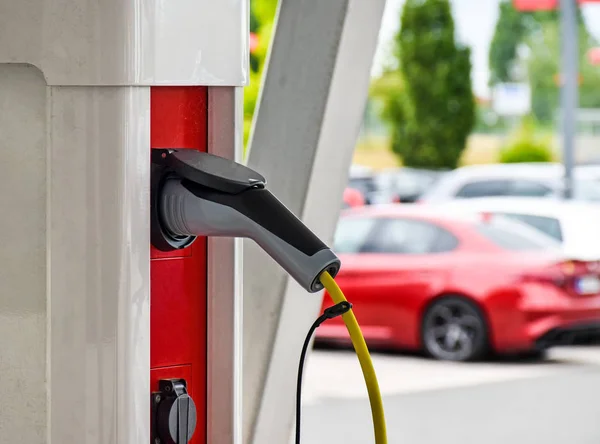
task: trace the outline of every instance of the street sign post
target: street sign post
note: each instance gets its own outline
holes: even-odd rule
[[[565,169],[565,199],[571,199],[573,195],[573,170],[575,153],[576,114],[578,106],[578,39],[577,6],[574,0],[560,0],[560,8],[562,39],[562,46],[561,50],[563,81],[561,87],[563,147],[563,162]]]

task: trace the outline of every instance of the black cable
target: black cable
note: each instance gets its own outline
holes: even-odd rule
[[[326,320],[322,314],[312,325],[305,339],[301,354],[298,374],[296,394],[296,418],[295,443],[300,444],[300,436],[301,428],[300,430],[301,418],[301,396],[303,372],[305,358],[308,347],[313,334],[320,324]]]
[[[331,307],[327,308],[324,312],[312,325],[305,339],[300,357],[297,383],[296,400],[296,417],[295,444],[300,444],[301,424],[301,397],[303,373],[306,354],[312,337],[315,331],[324,321],[337,317],[346,313],[353,307],[349,302],[343,301]]]

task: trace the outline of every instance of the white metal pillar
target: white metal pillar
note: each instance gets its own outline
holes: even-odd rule
[[[273,192],[320,237],[330,243],[341,205],[341,200],[366,101],[372,61],[375,51],[385,0],[280,0],[276,30],[268,62],[268,68],[254,124],[248,165],[264,173]],[[308,295],[255,245],[248,241],[244,248],[244,442],[258,444],[288,442],[294,405],[295,381],[300,350],[308,329],[318,314],[322,295]]]

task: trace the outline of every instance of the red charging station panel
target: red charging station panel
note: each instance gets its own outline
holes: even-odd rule
[[[191,246],[183,250],[165,253],[151,248],[151,391],[158,391],[158,379],[183,378],[188,382],[188,390],[196,405],[198,421],[192,444],[206,444],[206,325],[207,287],[206,238],[198,238]],[[207,151],[207,89],[203,87],[151,87],[151,148],[181,148]]]

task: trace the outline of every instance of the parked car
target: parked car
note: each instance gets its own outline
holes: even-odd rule
[[[530,225],[563,244],[565,254],[575,261],[579,260],[592,261],[600,260],[600,206],[584,202],[530,198],[493,197],[451,201],[440,205],[440,210],[447,212],[455,213],[459,211],[508,217]]]
[[[375,178],[375,173],[371,168],[358,165],[352,165],[350,169],[348,188],[356,189],[361,192],[367,205],[388,203],[392,202],[393,198],[390,194],[385,191],[380,190]]]
[[[385,190],[398,201],[404,203],[413,203],[447,171],[403,167],[401,168],[392,168],[381,171],[376,176],[376,181],[379,189]]]
[[[490,220],[474,215],[449,216],[425,206],[407,204],[357,208],[344,211],[336,231],[334,245],[343,265],[336,279],[352,305],[369,345],[421,350],[438,359],[464,361],[484,357],[489,350],[500,353],[527,352],[543,350],[570,335],[582,331],[586,334],[600,331],[600,292],[587,293],[588,289],[579,286],[579,271],[566,267],[556,241],[525,225],[499,216]],[[341,319],[337,318],[324,323],[317,332],[318,341],[347,342],[348,336]],[[327,295],[323,306],[332,305]]]
[[[580,165],[575,168],[576,174],[584,174],[589,177],[593,180],[600,182],[600,164],[588,164],[586,165]]]
[[[343,208],[347,208],[365,205],[365,201],[364,197],[360,191],[352,188],[345,188],[343,196]]]
[[[550,197],[559,198],[563,196],[564,190],[564,168],[561,164],[551,163],[526,163],[524,164],[501,164],[477,165],[462,167],[447,173],[428,190],[419,200],[420,202],[435,203],[456,199],[499,196],[530,197]],[[590,174],[583,171],[576,171],[574,182],[573,197],[577,200],[600,202],[600,184]]]

